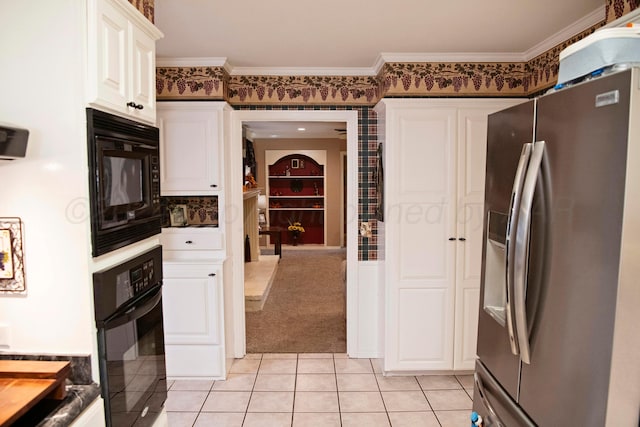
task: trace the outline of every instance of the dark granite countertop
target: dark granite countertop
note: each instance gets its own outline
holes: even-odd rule
[[[99,385],[93,382],[91,375],[91,365],[89,356],[68,356],[9,354],[0,354],[0,359],[7,360],[32,360],[71,361],[71,372],[66,385],[67,395],[63,400],[59,401],[48,399],[42,400],[11,426],[13,427],[61,427],[70,425],[84,410],[94,402],[101,392]]]

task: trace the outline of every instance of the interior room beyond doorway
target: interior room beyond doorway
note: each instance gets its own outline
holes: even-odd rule
[[[332,143],[336,145],[335,156],[336,171],[331,173],[332,178],[335,174],[336,184],[331,184],[331,187],[336,189],[337,202],[328,202],[327,210],[335,208],[337,211],[337,218],[335,227],[335,231],[327,230],[327,238],[320,244],[315,243],[311,244],[305,244],[303,235],[300,248],[318,245],[320,247],[334,249],[340,249],[341,243],[341,223],[347,224],[348,220],[344,218],[340,218],[340,213],[350,210],[345,208],[342,202],[344,194],[347,202],[354,205],[356,212],[357,210],[357,115],[352,112],[339,112],[336,116],[336,112],[331,112],[328,116],[326,111],[315,112],[285,111],[274,112],[256,111],[242,111],[237,114],[243,119],[234,121],[236,127],[240,122],[244,133],[255,124],[262,125],[267,123],[278,122],[287,122],[295,125],[295,133],[289,138],[280,138],[283,145],[277,148],[282,150],[295,149],[294,143],[304,142],[305,139],[323,139],[318,137],[312,138],[301,138],[298,129],[299,127],[312,128],[314,124],[324,123],[324,128],[330,128],[331,136],[325,139],[334,139]],[[261,145],[265,144],[265,149],[274,147],[267,145],[269,141],[262,141],[254,136],[252,143],[256,162],[255,171],[255,176],[257,187],[266,191],[268,187],[260,182],[268,179],[268,166],[265,160],[260,161],[262,157],[261,153],[262,151]],[[355,224],[352,228],[356,231],[351,236],[347,236],[345,248],[341,248],[344,258],[344,265],[348,267],[350,258],[355,268],[357,268],[357,227]],[[349,151],[350,143],[353,154],[352,160],[354,164],[353,169],[354,174],[351,178],[346,174],[347,188],[341,189],[342,183],[341,178],[344,154]],[[272,242],[262,241],[262,246],[268,248],[272,252],[274,247]],[[341,280],[343,289],[349,288],[349,284],[345,274]],[[344,117],[344,121],[340,121],[326,120],[326,117],[337,117],[335,116]],[[266,120],[263,118],[271,115],[266,113],[271,113],[278,117],[278,120]],[[319,148],[307,141],[303,148],[312,149]],[[286,256],[287,251],[290,247],[287,242],[284,242],[283,256]],[[241,337],[236,334],[236,340],[239,338],[246,342],[246,331],[242,330],[243,333]],[[270,136],[278,134],[272,131],[266,139],[269,140],[275,138]],[[290,167],[297,167],[302,169],[300,163],[290,164]],[[349,300],[348,296],[349,292],[342,296],[342,301]],[[347,135],[348,129],[352,132],[351,141]],[[241,312],[235,311],[235,317],[237,320]],[[294,120],[302,115],[305,120]],[[242,289],[242,295],[244,303],[244,289]],[[298,124],[298,121],[306,123],[303,125]],[[320,190],[320,194],[324,195],[324,191]],[[262,236],[265,241],[267,236]],[[238,333],[240,328],[235,328]],[[253,117],[259,117],[258,121]],[[284,234],[289,230],[283,230]],[[243,173],[245,169],[243,163]],[[348,337],[349,332],[345,333]],[[271,205],[268,202],[267,207]],[[246,352],[246,346],[243,350]],[[321,119],[325,116],[325,120]],[[335,237],[331,235],[335,233]],[[345,306],[349,306],[348,302]],[[347,137],[346,142],[344,137]],[[263,194],[267,196],[270,194]],[[348,313],[348,307],[346,311]]]

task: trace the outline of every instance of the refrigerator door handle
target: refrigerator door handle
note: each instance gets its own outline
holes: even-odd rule
[[[514,296],[516,333],[522,362],[530,365],[530,348],[526,307],[526,299],[530,232],[533,201],[537,181],[540,174],[542,161],[545,149],[545,141],[535,141],[525,179],[517,222],[514,255]]]
[[[514,285],[514,277],[515,273],[514,264],[515,248],[518,216],[520,209],[521,200],[527,167],[530,159],[533,143],[525,143],[522,149],[514,180],[507,223],[505,245],[506,267],[505,276],[506,294],[505,310],[511,350],[514,355],[518,355],[519,351],[517,334],[517,330],[515,326]]]
[[[490,417],[494,423],[491,425],[494,427],[505,427],[504,423],[500,419],[495,411],[493,407],[488,399],[483,383],[478,372],[474,372],[474,379],[475,387],[481,399],[483,405],[487,410]]]

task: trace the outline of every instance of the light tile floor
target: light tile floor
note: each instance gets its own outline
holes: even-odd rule
[[[473,385],[472,375],[447,375],[384,377],[378,368],[378,359],[350,359],[344,354],[306,354],[249,354],[244,359],[236,360],[226,381],[180,380],[170,381],[166,406],[170,427],[194,426],[199,427],[300,427],[361,427],[391,426],[396,427],[456,427],[468,425],[472,405]]]

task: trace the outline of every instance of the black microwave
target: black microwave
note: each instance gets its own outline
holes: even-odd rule
[[[152,236],[161,232],[159,134],[158,128],[87,107],[88,152],[92,253],[93,258]]]

